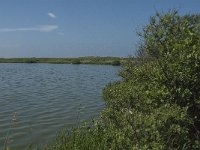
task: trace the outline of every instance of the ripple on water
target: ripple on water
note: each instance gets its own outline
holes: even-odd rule
[[[52,139],[61,128],[66,127],[71,127],[77,124],[78,118],[82,121],[98,116],[100,111],[104,106],[101,95],[102,88],[108,83],[119,79],[117,72],[119,71],[119,67],[95,65],[88,65],[44,64],[0,64],[0,120],[0,150],[5,140],[6,135],[9,130],[8,143],[11,146],[12,150],[26,150],[28,145],[32,143],[35,144],[39,144],[44,143]]]

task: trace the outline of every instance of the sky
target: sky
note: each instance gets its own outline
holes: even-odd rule
[[[130,55],[134,55],[137,49],[138,36],[136,32],[141,30],[149,21],[149,17],[155,14],[156,11],[161,11],[166,12],[172,9],[176,8],[180,14],[193,13],[200,13],[200,0],[0,0],[0,58],[23,57],[69,57],[92,56],[113,56],[126,57]]]

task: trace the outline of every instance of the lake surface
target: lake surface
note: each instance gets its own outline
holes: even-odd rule
[[[90,119],[98,116],[104,105],[102,98],[102,90],[108,83],[120,79],[117,75],[120,67],[109,66],[105,65],[82,65],[60,64],[0,64],[0,149],[3,149],[6,138],[7,137],[8,144],[12,150],[26,150],[28,145],[33,144],[44,144],[54,138],[57,131],[61,130],[64,127],[70,127],[75,126],[78,122]]]

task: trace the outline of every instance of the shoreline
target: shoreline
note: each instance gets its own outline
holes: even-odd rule
[[[108,65],[119,66],[125,62],[128,58],[122,57],[100,57],[96,56],[98,57],[85,57],[67,58],[38,58],[34,57],[30,58],[0,58],[0,63],[40,63],[57,64],[91,64],[104,65]]]

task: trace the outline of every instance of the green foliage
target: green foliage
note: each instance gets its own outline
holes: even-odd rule
[[[35,58],[31,58],[27,59],[24,59],[24,63],[37,63],[37,59]]]
[[[190,53],[189,49],[196,43],[197,43],[200,35],[200,15],[188,15],[182,16],[178,15],[177,10],[176,12],[175,10],[168,13],[161,15],[160,13],[156,13],[156,15],[151,17],[150,19],[150,23],[146,26],[144,27],[142,32],[138,35],[143,39],[144,39],[141,43],[139,51],[141,51],[152,57],[157,58],[159,58],[168,55],[174,55],[172,54],[179,55],[184,49],[188,49],[188,53]]]
[[[121,132],[126,133],[126,140],[132,140],[135,142],[128,148],[149,149],[200,149],[200,74],[200,42],[199,27],[197,22],[192,22],[185,16],[182,17],[178,15],[176,11],[174,11],[163,15],[157,14],[156,16],[151,18],[150,24],[145,27],[141,35],[144,40],[140,48],[149,56],[154,58],[154,60],[134,67],[132,64],[127,64],[121,74],[124,79],[122,82],[110,86],[105,89],[104,96],[108,107],[104,110],[103,117],[106,122],[110,122],[112,124]]]
[[[72,64],[81,64],[81,61],[78,59],[74,59],[73,61],[72,59]]]
[[[109,85],[104,89],[103,94],[106,104],[106,108],[102,111],[101,119],[89,126],[81,127],[74,130],[68,134],[64,133],[64,137],[58,138],[57,142],[50,149],[57,149],[61,150],[74,149],[95,149],[99,150],[108,149],[114,150],[119,149],[131,149],[135,150],[139,149],[143,150],[150,149],[162,149],[166,150],[171,149],[200,149],[200,52],[199,15],[195,15],[179,16],[176,10],[162,15],[158,13],[155,16],[151,17],[150,24],[146,26],[141,34],[143,40],[140,46],[139,51],[149,57],[148,61],[143,61],[139,63],[135,63],[131,60],[127,62],[120,74],[124,78],[120,81]],[[54,147],[56,145],[59,147]]]
[[[88,150],[95,150],[93,149],[100,150],[106,149],[109,147],[105,144],[107,144],[105,140],[108,139],[104,137],[110,137],[108,130],[102,126],[100,122],[96,121],[93,121],[91,126],[85,123],[83,126],[75,128],[69,131],[70,130],[64,130],[60,132],[53,143],[42,149],[49,150],[71,150],[75,149]]]
[[[86,57],[70,58],[0,58],[0,63],[43,63],[60,64],[91,64],[108,65],[112,65],[112,63],[119,65],[119,62],[117,61],[124,62],[128,59],[127,58],[113,57],[103,57],[95,56],[97,57],[91,56],[90,57]]]
[[[114,62],[113,60],[111,64],[114,66],[120,66],[121,64],[122,63],[118,60],[114,60]]]

